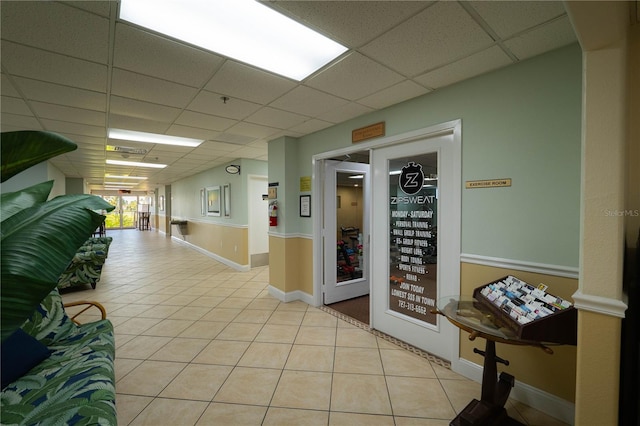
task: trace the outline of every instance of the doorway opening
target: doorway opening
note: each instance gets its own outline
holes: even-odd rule
[[[369,297],[370,287],[367,267],[368,263],[368,240],[369,204],[370,193],[368,176],[369,168],[369,151],[357,151],[325,160],[324,171],[325,184],[323,189],[325,196],[323,223],[326,231],[324,239],[325,265],[324,271],[325,279],[323,304],[333,310],[368,325],[369,321]]]

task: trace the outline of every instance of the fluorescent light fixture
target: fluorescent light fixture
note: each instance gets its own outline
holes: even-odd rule
[[[138,182],[114,182],[108,181],[110,182],[104,182],[104,185],[114,185],[129,186],[134,187],[132,186],[136,186],[140,183]]]
[[[203,140],[165,135],[120,129],[110,128],[108,132],[108,137],[111,139],[134,141],[148,143],[183,146],[190,147],[198,147],[203,141]]]
[[[120,18],[138,25],[237,60],[298,81],[302,80],[347,51],[347,48],[299,23],[254,0],[120,0]]]
[[[105,174],[105,178],[109,178],[126,179],[145,180],[147,179],[147,177],[133,176],[115,175]]]
[[[348,177],[351,179],[363,179],[364,177],[364,175],[352,175]]]
[[[167,167],[167,164],[150,163],[138,162],[131,161],[113,160],[107,159],[105,164],[116,165],[136,167],[161,168]]]

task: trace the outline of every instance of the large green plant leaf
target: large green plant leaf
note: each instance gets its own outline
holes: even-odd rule
[[[45,203],[37,203],[10,216],[0,222],[0,235],[2,247],[1,258],[1,276],[2,290],[0,303],[1,335],[2,341],[7,337],[28,318],[43,298],[56,286],[58,277],[64,270],[77,250],[104,220],[104,216],[92,210],[102,210],[111,211],[114,207],[97,196],[83,194],[59,196]]]
[[[77,146],[74,142],[60,135],[54,133],[41,131],[17,131],[13,132],[4,132],[0,135],[1,139],[1,150],[0,154],[1,170],[0,182],[4,182],[8,179],[32,166],[61,154],[75,150]]]
[[[0,216],[1,220],[5,220],[14,214],[24,209],[40,203],[46,202],[55,181],[48,181],[25,189],[17,192],[5,193],[0,196]]]

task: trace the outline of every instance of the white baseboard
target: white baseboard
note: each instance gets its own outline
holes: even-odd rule
[[[268,289],[269,294],[279,300],[286,303],[299,300],[313,306],[313,296],[300,290],[295,291],[286,293],[279,289],[269,284]]]
[[[573,426],[574,423],[575,409],[575,404],[544,391],[518,381],[516,376],[515,384],[510,394],[510,398],[518,401]],[[451,363],[452,370],[470,379],[480,383],[482,382],[483,367],[465,359],[460,358]]]
[[[193,249],[224,264],[233,268],[238,271],[243,272],[247,272],[251,270],[250,265],[241,265],[229,260],[214,253],[208,251],[200,247],[183,240],[174,236],[171,237],[172,240],[188,246]]]

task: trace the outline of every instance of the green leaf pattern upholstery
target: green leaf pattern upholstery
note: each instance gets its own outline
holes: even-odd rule
[[[61,289],[81,285],[90,284],[94,289],[101,276],[102,268],[108,255],[108,250],[113,237],[94,237],[87,240],[79,249],[64,272],[59,276],[57,287]]]
[[[0,394],[1,420],[2,425],[65,425],[69,424],[82,425],[116,425],[114,360],[115,356],[115,347],[113,327],[109,320],[102,320],[81,325],[75,325],[66,314],[58,290],[54,289],[30,318],[23,324],[22,329],[40,341],[53,351],[50,357],[39,364],[22,377],[6,387]]]

